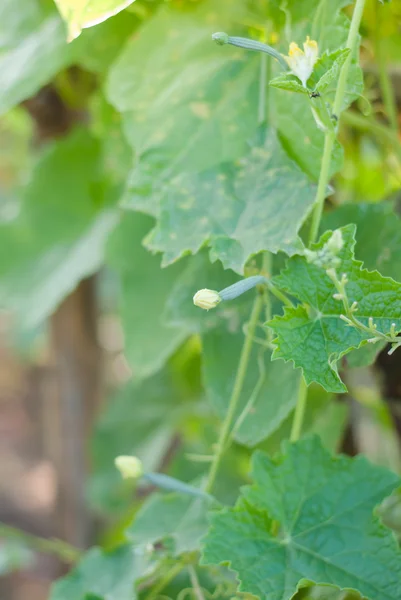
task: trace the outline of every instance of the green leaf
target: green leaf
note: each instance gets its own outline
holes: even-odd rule
[[[210,34],[218,28],[229,29],[233,20],[233,2],[225,0],[217,3],[210,0],[189,13],[172,9],[161,10],[141,28],[141,34],[131,40],[111,69],[107,84],[107,93],[110,101],[124,116],[126,133],[137,153],[136,159],[146,171],[147,153],[155,150],[167,161],[169,174],[175,175],[187,169],[198,170],[207,169],[221,162],[237,158],[245,149],[247,140],[257,127],[258,57],[233,48],[221,48],[211,41]]]
[[[0,114],[4,113],[13,106],[37,92],[39,88],[45,84],[61,69],[74,61],[76,47],[68,47],[65,41],[65,33],[64,26],[57,14],[38,11],[38,3],[33,0],[21,0],[17,10],[13,1],[11,10],[17,13],[26,13],[26,18],[17,19],[10,25],[14,28],[9,30],[5,39],[6,47],[0,54]],[[3,31],[7,26],[7,22],[0,24],[0,40]]]
[[[321,56],[319,58],[314,67],[314,71],[310,80],[315,90],[321,94],[323,94],[328,90],[330,85],[333,84],[335,88],[342,67],[350,52],[348,48],[343,49],[330,53],[326,52]]]
[[[90,483],[90,496],[92,503],[103,511],[112,512],[127,508],[132,500],[132,487],[126,486],[114,464],[114,459],[119,455],[134,455],[140,458],[146,471],[157,471],[162,463],[182,420],[183,404],[177,390],[172,384],[171,377],[163,371],[148,379],[134,384],[129,383],[116,394],[112,396],[97,421],[91,443],[91,450],[93,473]],[[132,418],[126,417],[133,414]]]
[[[14,310],[18,315],[22,326],[30,327],[39,323],[50,314],[61,300],[72,291],[81,279],[97,271],[103,262],[105,244],[109,234],[116,224],[116,214],[109,204],[107,183],[101,171],[100,152],[99,144],[85,131],[78,130],[66,138],[49,146],[39,159],[23,192],[20,211],[15,220],[0,226],[0,303]]]
[[[170,326],[165,323],[163,315],[167,299],[176,279],[182,271],[184,264],[175,265],[165,270],[160,270],[160,259],[152,255],[142,247],[142,239],[150,227],[152,222],[149,218],[137,213],[127,212],[109,240],[106,261],[121,278],[121,313],[125,337],[125,354],[136,378],[148,376],[161,368],[166,360],[186,337],[187,333],[183,327]]]
[[[286,309],[283,316],[276,316],[269,324],[277,335],[274,357],[293,361],[296,367],[302,367],[306,383],[315,381],[329,391],[338,392],[347,391],[337,372],[337,361],[348,352],[366,342],[370,335],[349,326],[339,318],[344,311],[342,302],[332,298],[336,291],[334,285],[322,267],[307,262],[304,257],[296,256],[289,260],[286,268],[276,280],[278,285],[299,299],[302,304],[294,308]],[[397,330],[401,330],[401,285],[375,271],[371,272],[362,268],[362,263],[354,259],[355,233],[355,226],[351,225],[341,229],[344,245],[338,256],[340,262],[337,268],[338,273],[346,273],[349,280],[346,289],[350,305],[354,302],[358,303],[357,318],[367,326],[371,316],[377,325],[379,331],[388,332],[394,322]],[[317,250],[322,248],[331,236],[332,232],[326,232],[313,248]]]
[[[357,225],[355,257],[362,261],[365,267],[371,270],[378,269],[382,275],[391,277],[397,281],[401,281],[401,222],[391,202],[382,202],[378,204],[363,203],[344,205],[324,215],[321,230],[338,228],[352,222]],[[386,343],[379,343],[368,345],[347,354],[347,365],[351,367],[358,367],[367,366],[373,363],[377,355],[384,347]]]
[[[252,403],[241,419],[242,423],[236,432],[235,439],[242,444],[253,447],[277,430],[295,406],[297,400],[299,384],[299,374],[292,366],[281,361],[271,361],[271,351],[254,343],[237,411],[234,417],[234,423],[240,417],[248,403]],[[242,326],[243,322],[239,321],[235,330],[228,331],[220,328],[207,333],[202,337],[203,375],[206,392],[212,405],[222,418],[226,414],[237,371],[239,357],[244,340]]]
[[[213,517],[211,528],[205,540],[203,563],[211,564],[228,562],[240,579],[240,590],[268,600],[292,599],[301,580],[332,584],[340,587],[359,591],[371,600],[393,600],[398,596],[401,570],[401,555],[392,533],[383,527],[376,516],[372,516],[374,508],[400,484],[399,476],[373,465],[361,456],[353,459],[340,455],[332,457],[322,446],[318,438],[314,437],[285,445],[282,455],[271,459],[266,454],[256,453],[253,462],[254,486],[245,489],[235,508],[222,511]]]
[[[165,189],[161,202],[161,209],[158,222],[145,241],[148,248],[164,252],[163,266],[169,264],[188,252],[195,253],[208,241],[212,247],[212,256],[221,260],[225,267],[242,273],[248,258],[262,250],[274,252],[282,250],[291,255],[300,247],[298,232],[314,202],[315,193],[307,178],[285,153],[274,133],[270,131],[263,145],[253,145],[249,154],[239,161],[238,166],[228,165],[225,169],[206,171],[199,174],[186,174],[176,177]]]
[[[297,77],[289,73],[283,73],[270,80],[269,85],[276,88],[291,91],[308,95],[309,93],[307,89],[300,83]]]
[[[18,11],[15,0],[2,0],[2,7],[0,27],[0,115],[15,105],[37,93],[40,88],[50,82],[58,72],[72,64],[81,64],[90,70],[103,71],[116,56],[121,46],[132,31],[136,21],[132,15],[124,15],[124,18],[117,18],[91,31],[86,32],[80,40],[67,45],[65,26],[54,6],[50,5],[45,7],[36,0],[18,0]]]
[[[1,10],[0,33],[0,49],[3,52],[14,45],[16,41],[22,39],[24,35],[31,30],[31,28],[39,24],[42,17],[42,12],[38,3],[33,0],[19,0],[17,11],[15,0],[2,0]]]
[[[111,552],[105,552],[95,547],[88,551],[78,565],[66,576],[55,583],[51,590],[49,600],[87,600],[88,596],[94,596],[100,600],[133,600],[137,597],[134,593],[134,582],[144,575],[149,567],[150,561],[144,550],[128,545],[124,545]]]
[[[130,36],[134,35],[138,25],[138,19],[132,14],[127,11],[123,11],[111,19],[99,24],[94,28],[90,28],[83,31],[78,41],[68,45],[76,47],[76,61],[86,69],[100,74],[102,78],[106,75],[108,69],[117,57]]]
[[[282,90],[272,90],[272,118],[278,130],[281,143],[288,154],[312,180],[317,181],[319,177],[324,139],[324,134],[317,128],[316,123],[312,115],[309,98],[300,94],[290,94]],[[330,168],[331,176],[341,169],[343,159],[343,150],[340,144],[336,141],[334,147]]]
[[[136,0],[55,0],[57,6],[61,15],[68,26],[68,40],[71,41],[80,35],[83,28],[89,28],[102,22],[117,14]]]
[[[172,553],[175,555],[199,549],[201,539],[208,529],[208,520],[207,515],[209,504],[208,500],[177,493],[169,494],[163,494],[155,493],[146,501],[125,533],[136,544],[152,544],[165,541],[168,546],[172,544]]]

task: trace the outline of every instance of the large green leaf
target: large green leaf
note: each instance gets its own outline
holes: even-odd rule
[[[72,64],[82,64],[90,70],[101,71],[113,60],[127,37],[131,33],[136,22],[131,15],[125,15],[123,19],[118,17],[92,31],[86,32],[81,39],[71,44],[67,44],[65,26],[54,6],[47,6],[48,11],[36,0],[2,0],[0,16],[0,115],[15,105],[35,94],[40,88],[51,81],[58,72]]]
[[[130,545],[124,545],[109,553],[103,551],[98,548],[93,548],[87,552],[78,565],[65,577],[54,584],[51,590],[49,600],[87,600],[89,596],[101,600],[133,600],[137,597],[134,591],[134,582],[145,574],[149,564],[149,559],[143,549],[137,549]]]
[[[238,573],[241,591],[250,593],[266,600],[282,600],[292,598],[301,580],[333,584],[343,588],[358,590],[370,600],[393,600],[400,595],[401,555],[392,533],[383,527],[373,512],[376,506],[401,483],[397,475],[371,464],[362,456],[352,459],[341,455],[332,457],[322,446],[318,438],[312,437],[284,447],[283,454],[272,459],[261,453],[255,453],[253,464],[254,486],[245,489],[235,508],[222,511],[213,517],[211,529],[206,537],[203,562],[215,564],[226,562]]]
[[[141,508],[130,527],[126,531],[126,535],[136,544],[146,544],[164,541],[171,549],[174,554],[198,550],[200,540],[206,532],[208,527],[207,513],[209,505],[208,500],[176,493],[170,494],[157,494],[152,495]]]
[[[84,130],[78,130],[67,138],[52,145],[40,157],[22,194],[20,212],[14,220],[0,227],[0,303],[16,312],[23,326],[32,326],[40,322],[51,313],[64,296],[71,292],[80,280],[98,270],[103,261],[105,243],[110,232],[116,224],[116,212],[108,205],[107,186],[100,168],[100,145]]]
[[[237,430],[235,437],[237,441],[250,447],[254,446],[277,430],[295,406],[298,394],[300,374],[292,366],[281,361],[271,361],[271,351],[254,343],[241,395],[235,417],[235,422],[248,404],[249,407],[241,418],[242,423]],[[203,352],[203,374],[206,391],[210,401],[222,418],[227,413],[229,401],[237,372],[239,358],[244,339],[240,320],[236,332],[217,329],[205,334],[202,338]]]
[[[316,381],[329,391],[338,392],[347,391],[337,372],[337,361],[350,350],[364,344],[372,336],[368,333],[348,326],[339,316],[345,312],[342,302],[332,297],[337,291],[332,281],[321,266],[308,262],[305,257],[297,256],[289,259],[286,268],[277,279],[277,284],[298,298],[303,303],[294,308],[286,308],[283,316],[276,316],[269,324],[278,336],[274,341],[277,345],[273,357],[293,361],[296,366],[302,368],[306,383]],[[343,246],[338,255],[338,274],[346,273],[349,280],[346,289],[350,304],[358,302],[357,318],[367,326],[371,316],[379,330],[385,333],[389,332],[393,322],[397,330],[401,330],[401,284],[382,276],[376,271],[371,272],[362,268],[362,263],[354,259],[355,233],[355,226],[351,225],[341,229]],[[327,231],[313,248],[317,250],[322,249],[333,233]]]
[[[125,354],[136,378],[147,376],[160,368],[171,354],[186,337],[186,330],[182,327],[167,326],[163,317],[165,304],[176,279],[182,271],[184,264],[175,265],[165,270],[160,270],[160,259],[152,255],[142,247],[141,241],[151,225],[151,219],[137,213],[128,212],[124,214],[120,223],[109,240],[106,262],[121,276],[121,313],[125,336]]]
[[[0,50],[3,52],[11,47],[36,25],[40,23],[42,16],[42,12],[38,2],[31,0],[18,0],[18,9],[16,10],[16,0],[2,0],[0,11]]]
[[[163,264],[169,264],[189,251],[195,253],[208,241],[212,247],[213,257],[221,260],[225,267],[242,273],[248,258],[264,249],[275,253],[281,249],[292,255],[300,245],[298,233],[314,202],[315,193],[307,178],[283,150],[274,132],[270,131],[262,145],[254,144],[249,154],[239,161],[238,166],[230,165],[225,169],[211,170],[196,174],[186,174],[178,176],[167,185],[161,199],[161,208],[158,223],[144,242],[150,249],[164,252]]]
[[[70,42],[79,36],[83,28],[91,27],[104,21],[115,15],[136,0],[55,0],[57,6],[61,15],[68,25],[68,37]]]
[[[217,46],[211,40],[211,34],[218,28],[230,28],[234,15],[237,20],[242,7],[235,11],[232,2],[223,0],[217,4],[211,1],[202,4],[198,10],[186,12],[169,9],[162,10],[142,27],[140,35],[129,43],[114,65],[109,75],[107,88],[109,100],[124,114],[128,136],[138,154],[137,159],[144,170],[148,158],[145,153],[155,149],[168,165],[169,174],[176,174],[187,168],[198,170],[205,169],[221,162],[235,158],[244,150],[247,139],[257,127],[257,88],[258,58],[239,51],[228,51]]]
[[[56,13],[38,12],[38,3],[33,0],[19,0],[17,10],[14,1],[10,11],[26,13],[27,17],[10,24],[14,29],[9,29],[6,36],[4,36],[6,47],[0,54],[0,115],[10,108],[35,93],[39,88],[45,84],[61,69],[74,61],[76,46],[67,46],[65,39],[65,31],[63,23]],[[0,35],[1,40],[3,28],[8,28],[8,22],[0,22]]]

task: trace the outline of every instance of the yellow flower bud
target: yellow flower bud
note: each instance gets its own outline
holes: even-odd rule
[[[203,309],[208,310],[217,306],[221,300],[221,298],[218,292],[213,290],[205,289],[201,289],[194,295],[193,300],[194,304],[199,307]]]
[[[115,467],[119,470],[121,474],[124,479],[128,479],[132,478],[137,479],[143,475],[143,467],[142,463],[138,458],[134,456],[121,455],[115,458]]]

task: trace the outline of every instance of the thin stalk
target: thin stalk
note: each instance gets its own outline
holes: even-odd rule
[[[386,114],[393,132],[398,133],[397,111],[394,94],[391,81],[386,68],[386,63],[382,56],[381,53],[377,55],[379,75],[380,85]]]
[[[335,140],[335,131],[328,129],[325,135],[325,140],[323,154],[314,211],[312,217],[311,229],[309,236],[309,244],[315,242],[317,237],[324,205],[327,186],[329,182],[329,178],[331,158]],[[352,57],[355,53],[358,37],[358,33],[365,3],[365,0],[357,0],[351,22],[347,43],[347,47],[351,50],[341,70],[336,91],[333,107],[333,113],[338,117],[340,116],[346,89],[346,84]]]
[[[387,117],[392,130],[397,136],[398,133],[398,129],[397,108],[392,84],[387,69],[386,59],[385,58],[379,33],[379,29],[382,12],[377,2],[376,11],[376,23],[377,23],[375,39],[375,51],[379,75],[379,79],[382,96],[386,114]]]
[[[302,428],[305,414],[307,401],[307,386],[302,375],[299,386],[297,403],[295,409],[290,436],[290,442],[296,442],[300,437],[302,432]]]
[[[162,577],[160,579],[152,588],[149,593],[145,596],[145,600],[155,600],[163,589],[183,570],[184,566],[183,561],[179,560],[178,562],[173,565],[169,571]]]
[[[264,301],[263,294],[257,293],[253,306],[246,337],[242,349],[234,385],[226,415],[224,419],[217,444],[217,448],[212,462],[205,488],[206,493],[210,493],[214,485],[223,454],[230,436],[230,431],[243,387],[252,349],[253,340],[258,322],[260,313],[263,307]]]
[[[294,307],[294,305],[288,297],[272,283],[270,279],[267,278],[267,282],[266,283],[268,288],[270,292],[286,306],[292,308]]]
[[[261,124],[266,120],[266,112],[267,78],[267,72],[268,56],[262,53],[260,63],[259,90],[258,113],[258,123]]]
[[[265,358],[265,352],[267,348],[272,342],[272,331],[270,328],[266,328],[266,341],[264,345],[260,350],[258,356],[259,378],[252,393],[251,394],[247,403],[237,419],[232,429],[230,436],[232,439],[236,435],[245,419],[253,407],[264,383],[266,375]],[[271,302],[269,291],[265,287],[264,291],[265,321],[268,322],[272,319]],[[272,256],[270,252],[264,252],[263,257],[263,263],[262,267],[264,272],[269,276],[271,275],[272,267]],[[260,340],[261,344],[265,340]]]
[[[329,178],[331,158],[335,140],[335,133],[332,131],[327,131],[325,135],[323,155],[322,159],[318,185],[315,202],[315,206],[312,217],[312,221],[309,236],[309,246],[316,241],[320,225]]]
[[[249,413],[252,409],[264,383],[266,375],[265,362],[264,355],[266,348],[261,348],[258,358],[259,373],[259,377],[255,387],[248,401],[243,410],[237,419],[232,429],[230,436],[232,439],[236,435]]]
[[[74,563],[80,559],[80,550],[61,540],[53,538],[50,539],[39,537],[8,525],[0,523],[0,537],[19,540],[28,546],[42,553],[55,555],[65,562],[70,563]]]
[[[196,570],[192,564],[191,563],[188,567],[189,574],[192,587],[197,600],[205,600],[205,596],[204,595],[201,587],[199,581],[196,571]]]
[[[346,45],[351,51],[344,64],[342,67],[339,78],[334,101],[333,110],[334,114],[338,117],[340,116],[346,88],[346,83],[352,58],[355,53],[358,38],[358,34],[364,8],[365,4],[365,0],[356,0],[356,1]]]

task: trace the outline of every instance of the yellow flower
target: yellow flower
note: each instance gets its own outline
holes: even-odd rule
[[[316,41],[312,40],[311,41],[308,35],[304,45],[303,43],[304,50],[301,50],[298,45],[294,42],[291,43],[289,49],[289,55],[284,57],[292,72],[295,75],[300,79],[304,87],[307,87],[306,84],[313,71],[313,68],[318,58],[318,45]]]
[[[137,479],[143,475],[143,469],[142,462],[137,457],[124,455],[120,455],[115,458],[115,467],[119,470],[121,474],[124,479],[128,479],[132,478]]]
[[[221,298],[218,292],[213,290],[205,289],[201,289],[194,295],[193,300],[194,304],[199,307],[203,309],[208,310],[217,306],[221,300]]]

